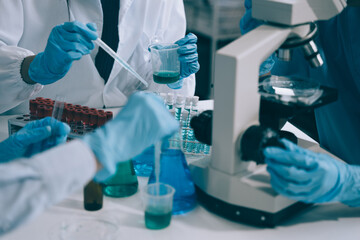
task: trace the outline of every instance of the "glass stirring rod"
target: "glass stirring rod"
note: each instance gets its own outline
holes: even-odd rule
[[[119,63],[121,65],[128,71],[133,75],[140,81],[144,84],[147,89],[148,85],[148,84],[135,70],[125,61],[115,52],[105,43],[99,38],[93,41],[112,57],[113,57],[115,61]]]

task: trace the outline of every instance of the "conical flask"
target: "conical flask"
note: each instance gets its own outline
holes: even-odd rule
[[[136,193],[138,188],[138,182],[137,177],[135,173],[133,165],[132,160],[128,160],[128,161],[118,163],[117,166],[116,172],[114,175],[104,182],[103,187],[103,191],[106,196],[113,197],[127,197],[132,195]]]
[[[196,205],[196,197],[195,186],[191,176],[189,168],[184,154],[181,148],[182,145],[179,133],[178,132],[167,141],[163,142],[160,153],[160,165],[159,182],[163,183],[168,184],[175,188],[175,193],[173,201],[173,207],[172,214],[182,214],[192,210]],[[149,179],[149,183],[154,183],[156,180],[155,171],[155,167],[151,174]]]
[[[151,146],[146,149],[140,154],[132,159],[136,175],[139,176],[149,177],[153,169],[154,163],[154,146]]]

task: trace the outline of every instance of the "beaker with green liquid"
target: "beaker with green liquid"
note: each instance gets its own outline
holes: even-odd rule
[[[145,226],[149,229],[162,229],[170,225],[172,213],[173,202],[173,198],[175,190],[172,186],[162,183],[157,183],[149,184],[145,186],[142,192],[144,208],[145,212]]]
[[[162,84],[168,84],[176,82],[180,79],[180,64],[178,51],[179,47],[177,44],[157,43],[158,44],[153,44],[149,47],[151,54],[151,58],[153,69],[153,79],[155,83]]]
[[[103,192],[106,196],[119,198],[122,197],[127,197],[132,195],[136,193],[138,188],[138,182],[137,177],[135,173],[133,164],[131,159],[127,161],[118,163],[115,174],[103,183]]]

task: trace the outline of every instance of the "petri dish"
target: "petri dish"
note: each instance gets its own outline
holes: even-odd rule
[[[69,220],[64,221],[50,230],[49,233],[51,240],[77,240],[81,239],[92,240],[113,240],[117,239],[119,226],[109,220],[101,218],[88,218],[82,217],[84,218],[77,218]]]
[[[289,77],[275,76],[273,75],[263,80],[259,85],[259,93],[266,98],[271,99],[279,100],[283,102],[307,103],[311,103],[317,100],[321,96],[322,92],[319,83],[307,81],[303,79],[294,77],[290,78]]]

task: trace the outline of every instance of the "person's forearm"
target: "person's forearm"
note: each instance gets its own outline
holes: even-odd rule
[[[35,57],[37,55],[35,55],[31,56],[25,57],[21,65],[21,69],[20,70],[21,76],[24,82],[28,84],[35,84],[37,83],[32,80],[31,79],[28,72],[29,72],[29,68],[31,63]]]
[[[8,163],[0,164],[0,236],[5,233],[40,214],[43,210],[52,205],[57,203],[73,192],[82,188],[87,182],[91,180],[96,171],[96,164],[95,157],[91,150],[83,143],[79,141],[72,141],[72,142],[58,146],[29,158],[17,159]]]

